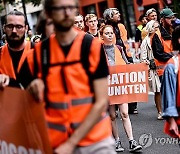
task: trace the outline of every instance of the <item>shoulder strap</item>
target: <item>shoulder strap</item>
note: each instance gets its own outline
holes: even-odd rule
[[[93,36],[90,36],[92,35],[86,33],[82,41],[81,50],[81,61],[83,65],[83,67],[85,70],[88,76],[90,75],[89,68],[90,63],[89,62],[89,58],[90,50],[93,38]]]
[[[82,42],[81,49],[81,62],[84,69],[89,79],[89,85],[92,85],[91,71],[90,73],[89,69],[90,64],[89,60],[89,57],[91,45],[93,40],[93,36],[92,36],[89,34],[85,34],[85,35]],[[93,91],[93,87],[91,87],[91,91]]]
[[[45,95],[46,109],[49,105],[49,102],[47,98],[47,95],[46,94],[48,90],[46,84],[47,86],[47,82],[46,77],[47,76],[50,63],[50,45],[49,40],[50,42],[49,38],[47,38],[42,42],[41,47],[41,60],[42,64],[41,62],[42,72],[42,78],[44,82],[45,86],[45,93],[44,97]]]
[[[41,56],[42,60],[41,58],[42,66],[43,79],[45,79],[46,76],[48,72],[48,68],[50,64],[50,49],[49,44],[50,46],[49,42],[49,38],[45,39],[42,43],[41,48]]]

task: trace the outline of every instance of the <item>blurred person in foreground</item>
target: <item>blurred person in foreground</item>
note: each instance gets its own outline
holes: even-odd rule
[[[105,54],[100,41],[92,36],[74,28],[74,18],[76,15],[78,10],[79,4],[77,0],[45,0],[44,6],[46,14],[52,19],[55,29],[55,35],[51,35],[49,38],[35,45],[35,54],[38,71],[37,72],[40,81],[38,82],[32,81],[29,87],[29,91],[34,95],[34,97],[39,99],[43,98],[43,91],[45,96],[46,108],[46,119],[47,119],[50,141],[55,153],[62,154],[81,154],[79,153],[88,154],[115,154],[115,150],[114,141],[112,137],[112,133],[110,119],[106,112],[108,104],[107,83],[107,75],[109,74]],[[45,88],[45,93],[42,85],[44,80]]]
[[[38,19],[36,27],[36,33],[41,36],[41,40],[43,40],[48,37],[52,34],[54,33],[54,26],[51,18],[50,18],[46,15],[44,11],[42,11],[39,16]]]
[[[165,128],[164,130],[166,134],[170,135],[171,137],[180,138],[180,26],[176,27],[172,34],[172,40],[173,50],[175,53],[175,54],[168,62],[168,63],[165,68],[162,80],[161,92],[162,94],[162,102],[163,116],[165,120],[166,118]]]

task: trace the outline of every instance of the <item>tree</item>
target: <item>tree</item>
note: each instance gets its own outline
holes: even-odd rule
[[[42,0],[24,0],[25,3],[31,3],[35,6],[40,5],[41,1]],[[15,3],[15,0],[0,0],[0,4],[1,3],[3,2],[4,4],[8,3],[12,4]]]

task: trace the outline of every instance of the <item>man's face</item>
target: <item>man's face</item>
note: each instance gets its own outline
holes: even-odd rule
[[[118,10],[114,10],[113,12],[114,12],[112,20],[117,23],[120,22],[121,18],[120,20],[120,14]]]
[[[81,16],[75,16],[74,22],[74,26],[80,29],[80,30],[84,30],[84,24],[83,17]]]
[[[50,14],[50,18],[52,19],[56,30],[59,31],[66,32],[64,31],[69,31],[74,24],[74,18],[76,14],[77,10],[77,5],[75,1],[76,0],[53,0],[53,2],[51,10],[52,10]]]
[[[172,27],[172,21],[174,20],[175,16],[170,16],[172,17],[165,17],[163,18],[163,22],[165,27]]]
[[[98,29],[97,28],[97,26],[98,22],[97,17],[93,17],[87,21],[86,24],[89,28],[89,29],[94,30]]]
[[[149,21],[153,20],[157,21],[157,13],[153,11],[153,12],[148,15],[147,18]]]
[[[25,34],[27,30],[27,26],[25,24],[25,20],[24,16],[10,15],[7,16],[7,22],[5,26],[4,24],[4,33],[5,31],[7,41],[10,47],[13,48],[19,47],[24,42]]]

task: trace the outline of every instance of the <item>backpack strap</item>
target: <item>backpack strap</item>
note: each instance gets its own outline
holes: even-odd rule
[[[49,38],[45,39],[42,43],[41,48],[41,58],[42,73],[42,77],[45,83],[45,95],[46,107],[48,107],[48,100],[46,96],[48,95],[46,95],[48,88],[47,90],[46,75],[47,77],[49,67],[51,67],[59,65],[65,66],[74,64],[80,62],[81,62],[83,67],[87,74],[90,80],[89,81],[89,82],[93,82],[91,80],[91,74],[89,70],[89,66],[90,66],[89,60],[90,48],[92,43],[93,37],[91,35],[87,34],[86,33],[82,41],[81,50],[81,54],[80,61],[76,61],[65,63],[61,63],[53,64],[55,65],[50,64],[50,47]],[[91,83],[90,85],[92,85]]]
[[[44,96],[46,104],[46,109],[49,105],[49,102],[47,98],[47,94],[46,96],[48,90],[47,86],[47,82],[46,78],[47,76],[50,63],[50,44],[49,42],[50,40],[51,39],[47,38],[42,42],[41,49],[41,60],[42,64],[41,62],[42,70],[42,78],[44,82],[45,86],[45,92],[44,90],[45,95]]]
[[[89,81],[89,85],[92,85],[92,79],[91,75],[92,76],[90,71],[89,70],[90,63],[89,61],[89,57],[91,45],[93,40],[93,36],[90,36],[92,35],[86,33],[82,41],[81,50],[81,62],[83,67],[86,72],[87,76],[88,74]],[[92,86],[91,88],[91,92],[93,90]]]

